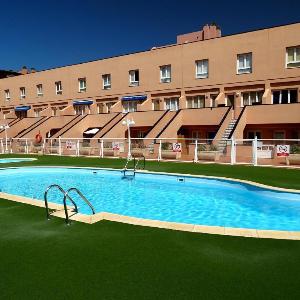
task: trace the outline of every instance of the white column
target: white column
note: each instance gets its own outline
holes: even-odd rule
[[[27,155],[29,153],[28,144],[28,140],[26,137],[25,144],[25,149]]]
[[[103,158],[104,156],[104,142],[105,141],[101,140],[100,149],[100,157]]]
[[[59,135],[59,155],[61,156],[62,155],[61,146],[61,138]]]
[[[257,147],[258,145],[257,140],[257,136],[255,136],[255,138],[252,142],[252,149],[253,165],[256,166],[257,166],[257,158],[258,160],[257,153]]]
[[[158,161],[162,160],[161,159],[161,150],[162,144],[160,139],[159,143],[159,147],[158,156]]]
[[[3,139],[1,139],[1,150],[2,154],[4,154],[4,150]]]
[[[194,158],[194,162],[198,162],[198,143],[197,138],[195,143]]]
[[[79,140],[77,140],[76,149],[76,155],[79,156],[80,152],[80,144]]]
[[[236,144],[233,136],[231,139],[231,165],[234,165],[236,162]]]

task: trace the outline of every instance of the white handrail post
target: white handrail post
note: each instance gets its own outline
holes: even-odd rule
[[[59,155],[61,156],[62,153],[61,148],[61,138],[59,135]]]
[[[195,144],[194,159],[195,164],[197,161],[198,163],[198,142],[196,138]]]
[[[105,141],[101,140],[100,147],[100,157],[103,158],[104,156],[104,142]]]
[[[76,153],[77,151],[76,155],[79,156],[80,154],[80,144],[79,140],[77,140]]]
[[[253,164],[255,166],[257,166],[258,161],[257,150],[258,143],[257,138],[257,136],[255,136],[255,138],[252,142],[252,148]]]
[[[28,144],[28,138],[26,138],[25,141],[25,149],[27,155],[29,153]]]
[[[158,161],[162,160],[161,159],[161,157],[162,143],[160,139],[159,144],[158,158]]]
[[[234,165],[236,162],[236,143],[234,137],[232,137],[231,140],[231,165]]]
[[[4,150],[3,139],[1,139],[1,150],[2,154],[4,154]]]

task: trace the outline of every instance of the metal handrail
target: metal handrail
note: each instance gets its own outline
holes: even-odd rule
[[[133,157],[133,167],[132,172],[133,170],[133,175],[135,178],[135,173],[137,169],[138,165],[140,161],[140,159],[136,159],[136,157]],[[126,171],[128,170],[127,167],[129,163],[130,159],[128,158],[124,167],[123,172],[125,178],[126,176]],[[145,169],[145,157],[144,155],[142,156],[143,160],[143,169]]]
[[[66,193],[66,192],[60,185],[56,184],[51,184],[53,185],[48,186],[44,194],[44,198],[46,211],[46,215],[48,220],[50,219],[50,215],[49,211],[48,202],[47,196],[50,189],[55,188],[56,188],[65,195]],[[76,204],[73,200],[68,194],[67,197],[70,200],[74,206],[76,214],[77,212],[78,214],[78,208]]]
[[[63,201],[65,213],[66,219],[65,218],[66,224],[70,225],[69,224],[69,217],[66,203],[66,199],[71,197],[68,194],[72,191],[76,191],[77,193],[85,202],[90,208],[91,209],[93,214],[95,214],[95,212],[94,208],[87,198],[82,194],[80,190],[74,187],[70,188],[64,193],[64,197]]]

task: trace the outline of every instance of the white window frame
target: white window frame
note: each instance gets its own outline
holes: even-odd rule
[[[279,97],[279,103],[277,104],[282,104],[282,91],[287,90],[288,92],[288,104],[292,103],[291,102],[290,95],[290,91],[292,90],[296,90],[298,95],[298,89],[294,88],[296,89],[290,89],[276,90],[272,90],[272,104],[274,104],[274,96],[273,92],[280,92]],[[297,99],[298,101],[298,97],[297,95]]]
[[[11,90],[7,89],[3,92],[5,93],[5,97],[6,101],[10,101],[11,97],[10,96],[10,91]]]
[[[237,54],[237,73],[238,75],[243,74],[248,74],[252,73],[252,65],[253,57],[252,52],[247,53]],[[243,67],[240,67],[240,58],[244,59],[243,60]],[[249,66],[245,66],[247,65],[247,59],[250,58],[249,62]]]
[[[37,84],[36,87],[37,92],[37,96],[43,96],[43,85],[41,84]]]
[[[25,87],[21,87],[20,90],[20,99],[25,99],[26,97],[26,91]]]
[[[247,105],[250,106],[248,105],[253,105],[253,103],[259,103],[262,102],[262,98],[260,102],[259,100],[259,93],[262,93],[262,97],[264,92],[263,90],[260,91],[246,91],[242,93],[241,102],[241,107],[243,107]],[[255,93],[255,101],[253,102],[251,100],[251,93]],[[244,98],[245,94],[248,94],[247,104],[244,104]]]
[[[139,86],[139,80],[138,80],[136,78],[137,76],[136,75],[138,72],[138,79],[139,79],[139,73],[139,69],[134,69],[136,70],[130,70],[129,73],[129,86]]]
[[[196,79],[203,79],[208,78],[209,74],[209,60],[207,59],[201,59],[203,60],[198,60],[195,62],[196,68]],[[206,67],[206,71],[205,69]]]
[[[111,74],[104,74],[102,75],[102,79],[103,89],[106,90],[111,89]]]
[[[123,109],[124,114],[125,113],[132,112],[136,112],[137,110],[137,106],[138,102],[136,101],[123,101],[122,105]]]
[[[170,98],[165,98],[164,101],[165,110],[176,111],[180,110],[179,109],[179,98],[177,97],[172,97]]]
[[[160,66],[160,82],[163,83],[170,83],[171,81],[171,65],[169,64],[170,65],[166,65]]]
[[[81,92],[79,93],[86,92],[86,78],[78,78],[78,91]]]
[[[61,95],[62,93],[62,82],[60,81],[56,81],[58,82],[55,82],[56,95]]]
[[[188,97],[186,101],[186,107],[190,109],[199,108],[205,108],[205,95],[200,95],[196,96]],[[191,102],[191,107],[189,107],[189,102]],[[203,106],[201,106],[201,102],[203,102]]]
[[[300,46],[293,46],[291,47],[287,47],[286,50],[286,68],[299,68],[300,66],[300,60],[297,60],[297,48],[300,53]],[[292,49],[294,53],[293,54],[293,59],[294,57],[293,61],[289,62],[288,59],[288,50],[289,50]]]

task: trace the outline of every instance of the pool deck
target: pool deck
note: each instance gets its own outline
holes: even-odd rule
[[[237,228],[217,226],[210,226],[195,224],[190,224],[171,222],[137,218],[105,212],[96,213],[95,215],[89,215],[78,213],[74,215],[70,211],[70,220],[91,224],[98,222],[102,220],[106,220],[135,225],[153,227],[174,230],[185,231],[197,233],[213,234],[248,237],[296,240],[300,240],[300,231],[289,231],[267,230],[262,230],[243,228]],[[227,180],[244,183],[263,188],[284,192],[295,193],[299,193],[299,190],[287,189],[269,186],[245,180],[234,179],[225,177],[208,176],[172,173],[160,172],[138,171],[136,173],[146,173],[153,174],[170,175],[182,177],[191,177],[217,179]],[[0,192],[0,197],[9,200],[40,207],[45,207],[44,201]],[[49,202],[49,209],[58,210],[51,215],[60,218],[65,218],[65,215],[62,204],[57,204]],[[96,169],[103,170],[119,170],[121,169],[101,168],[69,167],[72,168]],[[52,168],[56,168],[54,165]]]

